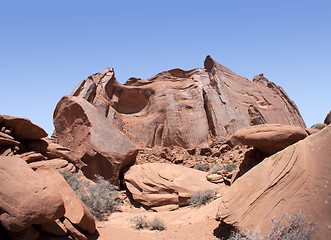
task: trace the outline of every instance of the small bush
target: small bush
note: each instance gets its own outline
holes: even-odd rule
[[[194,207],[199,207],[206,204],[214,198],[214,191],[210,189],[203,191],[199,191],[193,194],[191,198],[189,200],[189,204]]]
[[[149,225],[152,231],[153,230],[157,230],[161,231],[165,230],[164,224],[162,220],[158,218],[154,218],[150,223],[149,221]]]
[[[237,165],[233,163],[228,163],[225,167],[225,169],[229,172],[231,172],[237,168]]]
[[[221,164],[211,164],[209,171],[210,172],[214,174],[224,169],[224,166]]]
[[[316,229],[316,224],[304,222],[304,217],[300,213],[294,216],[290,216],[283,214],[280,218],[276,219],[270,219],[273,223],[273,227],[271,231],[267,236],[263,236],[258,232],[249,232],[251,231],[246,232],[240,231],[242,232],[233,232],[229,239],[230,240],[308,240],[313,239],[312,237]]]
[[[205,172],[209,171],[210,167],[210,165],[208,164],[198,164],[194,166],[194,170],[195,169],[202,171],[206,171]]]
[[[148,228],[148,223],[146,219],[146,216],[142,216],[140,215],[135,217],[130,221],[134,224],[134,228],[140,230],[146,228]]]
[[[326,127],[326,124],[322,123],[317,123],[319,124],[314,124],[314,125],[310,127],[313,129],[317,129],[321,130]]]
[[[119,204],[118,194],[117,187],[113,185],[108,181],[101,176],[96,176],[97,180],[95,183],[85,183],[80,180],[81,173],[71,173],[67,171],[59,171],[64,178],[68,184],[75,192],[80,198],[89,210],[94,217],[100,220],[105,220],[106,216],[113,212],[115,206]]]
[[[162,220],[158,218],[154,218],[153,220],[149,221],[147,221],[146,216],[143,216],[139,215],[130,220],[134,224],[134,228],[138,230],[139,230],[147,228],[151,230],[157,230],[161,231],[166,229]]]

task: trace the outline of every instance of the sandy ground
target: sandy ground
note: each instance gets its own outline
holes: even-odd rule
[[[130,239],[145,240],[160,240],[165,239],[170,240],[174,239],[189,240],[193,239],[205,240],[218,239],[214,236],[214,232],[219,226],[219,222],[215,220],[216,214],[220,200],[219,198],[200,208],[183,207],[174,211],[158,212],[147,211],[142,208],[136,208],[126,203],[121,209],[121,212],[112,213],[108,220],[103,222],[97,222],[97,228],[100,235],[98,239],[103,240],[126,240]],[[134,225],[130,220],[139,215],[144,216],[150,220],[156,217],[163,220],[166,229],[163,231],[139,230],[134,229]]]

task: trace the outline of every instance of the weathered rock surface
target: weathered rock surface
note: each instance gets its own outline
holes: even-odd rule
[[[54,123],[58,141],[61,145],[72,149],[73,153],[84,162],[87,166],[82,168],[84,175],[91,179],[95,179],[95,174],[100,175],[109,180],[114,184],[119,184],[119,174],[127,167],[134,164],[137,151],[135,147],[127,137],[121,133],[118,129],[114,127],[112,123],[98,112],[94,106],[82,98],[67,96],[61,99],[56,108],[54,114]]]
[[[56,189],[44,185],[42,181],[38,176],[27,164],[23,159],[14,157],[0,157],[0,181],[1,185],[0,194],[0,207],[1,209],[0,220],[6,229],[13,232],[19,232],[29,228],[33,224],[38,224],[51,221],[60,218],[64,215],[64,204],[61,196]]]
[[[282,88],[269,81],[262,75],[257,76],[251,81],[241,77],[214,61],[211,57],[207,56],[204,64],[206,68],[200,68],[187,71],[176,69],[163,72],[147,80],[131,78],[124,85],[117,83],[113,68],[108,68],[102,73],[92,75],[78,85],[71,95],[82,98],[93,104],[100,114],[106,117],[121,131],[137,145],[145,147],[178,145],[186,148],[195,147],[214,138],[223,138],[231,135],[238,129],[253,125],[271,123],[306,127],[295,104],[291,101]]]
[[[273,154],[303,139],[309,135],[305,130],[306,129],[296,126],[285,125],[273,124],[265,124],[261,125],[252,126],[238,130],[233,136],[239,141],[243,144],[253,147],[263,152]]]
[[[306,220],[317,224],[318,229],[315,235],[316,239],[328,239],[331,234],[331,203],[330,199],[331,193],[331,161],[329,161],[331,154],[331,125],[324,129],[289,147],[269,157],[253,168],[239,179],[223,193],[222,201],[219,207],[218,215],[221,220],[240,229],[252,230],[259,229],[264,233],[270,231],[272,223],[268,220],[272,217],[276,218],[281,216],[284,213],[293,214],[302,213]]]
[[[176,205],[180,206],[187,205],[190,197],[197,191],[209,189],[216,189],[218,185],[209,182],[206,177],[208,173],[193,169],[177,165],[162,163],[149,163],[151,164],[134,165],[125,173],[124,177],[126,185],[134,200],[140,204],[150,207],[155,207],[167,205]]]
[[[93,234],[95,232],[96,228],[94,219],[92,215],[85,205],[76,194],[61,175],[58,171],[50,168],[41,168],[36,171],[43,180],[45,185],[51,187],[57,188],[62,197],[64,201],[65,212],[64,217],[70,220],[70,222],[77,226],[83,231],[89,234]]]
[[[29,119],[25,118],[16,117],[5,115],[0,115],[0,127],[4,127],[11,130],[11,135],[16,139],[20,141],[23,140],[31,140],[40,139],[45,137],[49,134],[46,133],[44,129],[37,125],[32,123]]]
[[[39,228],[42,232],[52,234],[50,235],[61,236],[66,236],[67,234],[67,230],[60,220],[58,219],[54,220],[56,221],[52,221],[44,223],[38,225],[38,230]]]

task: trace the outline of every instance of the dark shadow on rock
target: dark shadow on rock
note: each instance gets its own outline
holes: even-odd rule
[[[234,177],[232,181],[233,182],[238,178],[245,174],[247,172],[252,168],[261,162],[266,158],[270,156],[271,156],[271,154],[260,152],[259,150],[255,149],[251,149],[251,150],[246,152],[243,160],[239,167],[234,174]]]
[[[99,234],[98,230],[96,230],[94,234],[88,235],[87,239],[88,237],[88,240],[94,240],[98,239],[100,235]]]
[[[222,221],[216,229],[214,229],[213,234],[216,238],[224,240],[229,239],[230,235],[231,237],[232,232],[237,231],[237,229],[231,225],[227,224],[226,223]]]

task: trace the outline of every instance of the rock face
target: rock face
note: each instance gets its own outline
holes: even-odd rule
[[[92,75],[78,85],[71,95],[84,99],[92,104],[100,114],[109,119],[109,126],[115,126],[138,146],[146,147],[175,145],[187,148],[195,147],[212,139],[217,138],[221,139],[231,135],[238,129],[253,125],[271,123],[306,127],[295,104],[291,101],[282,88],[269,81],[262,75],[257,76],[251,81],[241,77],[214,61],[211,57],[207,56],[204,64],[206,68],[201,68],[185,71],[178,69],[163,72],[147,80],[131,78],[123,85],[117,82],[112,68],[108,68],[101,74],[99,73]],[[54,117],[58,118],[61,114],[57,112]]]
[[[126,136],[122,134],[118,129],[114,127],[112,123],[98,112],[96,108],[84,99],[78,97],[66,96],[61,99],[56,108],[54,114],[54,123],[58,141],[61,145],[73,150],[74,155],[88,165],[82,168],[84,175],[91,179],[95,179],[95,174],[100,175],[109,180],[114,184],[119,185],[119,175],[125,168],[134,164],[137,151],[135,147]]]
[[[10,157],[0,157],[0,179],[1,183],[0,198],[0,206],[1,210],[0,221],[7,230],[14,232],[19,232],[28,228],[33,224],[38,224],[51,221],[62,217],[65,211],[64,207],[64,203],[60,195],[55,188],[52,188],[44,185],[41,178],[20,158]]]
[[[252,126],[238,130],[233,136],[239,141],[243,144],[253,147],[263,152],[273,154],[303,139],[309,135],[306,130],[300,127],[296,126],[285,125],[273,124],[264,124],[262,125]]]
[[[306,220],[317,224],[318,228],[316,235],[316,239],[328,239],[331,233],[331,206],[330,202],[331,188],[331,179],[330,175],[331,169],[331,161],[329,161],[331,154],[331,125],[324,129],[291,146],[277,153],[266,159],[252,169],[240,178],[230,187],[225,191],[219,208],[218,215],[221,220],[240,229],[251,230],[259,229],[264,233],[271,231],[270,217],[278,218],[284,213],[293,214],[302,213]]]
[[[20,141],[23,140],[32,140],[47,137],[48,134],[46,133],[44,129],[43,129],[37,125],[33,124],[29,119],[4,115],[0,115],[0,128],[3,127],[10,129],[11,133],[12,136],[16,139]]]
[[[137,165],[131,167],[125,174],[124,177],[126,185],[132,196],[135,201],[143,205],[150,207],[158,207],[166,205],[177,205],[179,206],[188,205],[189,198],[197,191],[209,189],[216,189],[219,185],[210,183],[206,178],[208,173],[193,169],[177,165],[162,163],[151,163],[147,164]]]

